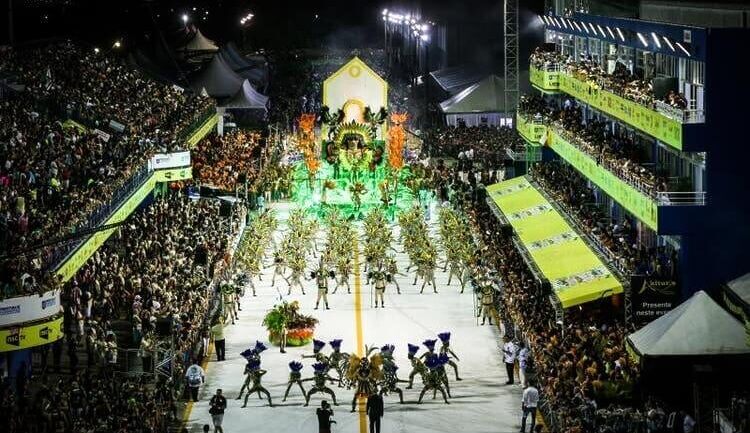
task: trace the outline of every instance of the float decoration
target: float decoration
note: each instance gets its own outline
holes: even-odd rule
[[[287,345],[293,347],[308,345],[313,340],[315,327],[319,322],[315,317],[299,314],[299,301],[294,301],[290,303],[284,301],[283,303],[274,307],[266,313],[262,323],[269,332],[269,341],[275,345],[279,345],[281,332],[286,328],[287,341]]]

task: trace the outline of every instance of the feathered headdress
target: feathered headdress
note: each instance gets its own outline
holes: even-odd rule
[[[439,356],[435,354],[434,354],[427,357],[424,364],[430,369],[435,369],[440,367],[444,365],[441,361]]]
[[[451,333],[449,332],[443,332],[438,334],[439,339],[444,343],[448,343],[450,341]]]
[[[264,343],[260,342],[261,341],[256,341],[256,344],[254,350],[258,353],[260,353],[266,350],[267,348]]]
[[[331,341],[330,340],[329,344],[332,348],[336,350],[340,349],[343,339],[335,339]]]
[[[302,370],[303,366],[303,364],[297,361],[292,361],[290,362],[289,363],[289,367],[292,372],[298,372]]]
[[[313,349],[315,353],[319,352],[325,345],[326,343],[323,341],[319,341],[321,340],[314,339],[313,342]]]
[[[316,373],[324,373],[327,368],[327,364],[323,363],[316,363],[312,365],[313,368]]]
[[[386,344],[380,348],[381,353],[386,353],[390,355],[392,355],[395,349],[395,346]]]
[[[437,341],[436,339],[428,339],[424,341],[423,340],[423,345],[425,345],[430,351],[434,350],[435,345]]]
[[[419,346],[410,344],[408,344],[408,353],[411,355],[415,355],[419,350]]]

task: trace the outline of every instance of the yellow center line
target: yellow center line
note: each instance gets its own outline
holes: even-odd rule
[[[361,358],[365,356],[362,317],[362,297],[361,299],[362,286],[360,270],[359,253],[358,243],[356,237],[353,243],[354,255],[354,307],[355,317],[356,339],[356,350],[357,356]],[[365,410],[366,401],[365,397],[361,396],[358,398],[359,428],[360,433],[367,433],[366,411]]]

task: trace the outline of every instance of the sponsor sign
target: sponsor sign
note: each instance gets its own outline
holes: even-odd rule
[[[662,278],[654,276],[638,275],[633,275],[631,278],[631,298],[634,322],[639,326],[643,326],[660,317],[674,308],[678,305],[679,297],[679,286],[676,281],[670,278]]]
[[[17,326],[0,330],[0,352],[7,352],[35,347],[54,342],[64,337],[63,328],[63,318],[61,315],[45,322],[27,326]]]
[[[189,151],[178,152],[165,154],[157,154],[153,156],[151,162],[153,170],[169,169],[170,168],[187,167],[191,165],[191,156]]]
[[[111,135],[99,129],[94,129],[93,132],[95,134],[101,138],[104,142],[108,142],[110,140],[111,136]]]
[[[59,314],[62,310],[59,291],[49,291],[40,296],[35,294],[29,296],[6,299],[0,302],[0,327],[3,327],[41,320]]]

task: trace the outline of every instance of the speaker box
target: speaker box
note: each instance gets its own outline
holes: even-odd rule
[[[155,330],[157,336],[166,337],[170,336],[172,332],[173,326],[171,317],[166,318],[159,318],[156,323]]]
[[[659,77],[654,79],[653,83],[654,97],[659,100],[663,100],[667,95],[671,91],[679,92],[679,82],[677,77]]]
[[[219,216],[223,217],[227,217],[231,216],[231,204],[226,202],[222,201],[220,205],[219,214]]]

